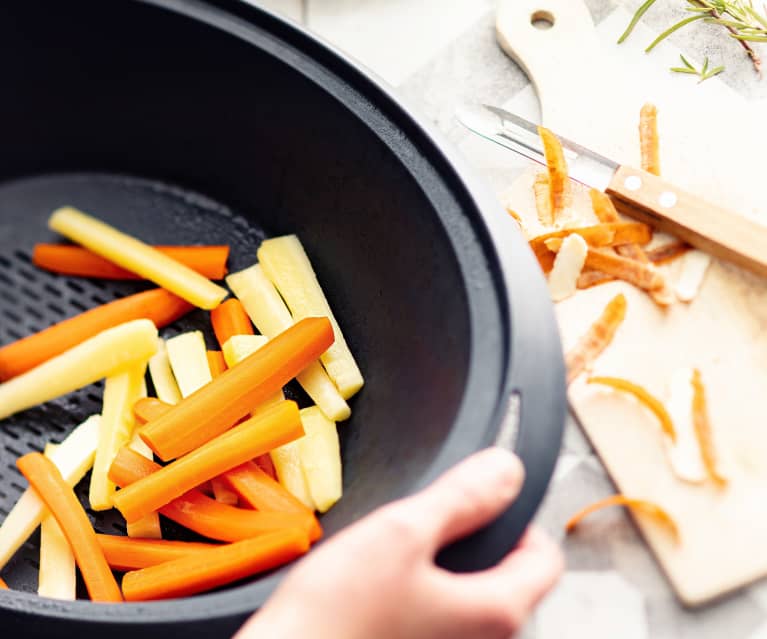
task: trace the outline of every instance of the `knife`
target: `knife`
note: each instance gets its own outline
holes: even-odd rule
[[[587,186],[607,193],[621,213],[679,237],[695,247],[723,259],[730,261],[763,277],[767,277],[767,227],[735,213],[707,202],[676,187],[661,178],[636,168],[619,164],[564,138],[560,138],[571,178]],[[519,116],[493,106],[461,106],[456,113],[458,121],[475,133],[536,162],[545,165],[545,156],[536,125]]]

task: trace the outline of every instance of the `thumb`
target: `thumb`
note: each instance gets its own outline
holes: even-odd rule
[[[516,455],[498,447],[492,447],[474,454],[445,473],[430,486],[402,503],[402,507],[409,510],[408,516],[421,523],[422,529],[434,550],[468,535],[494,520],[512,503],[520,491],[524,477],[524,469]]]

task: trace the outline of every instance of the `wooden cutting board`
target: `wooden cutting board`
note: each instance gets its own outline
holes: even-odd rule
[[[637,524],[683,603],[697,605],[767,575],[767,281],[751,276],[730,265],[713,262],[697,297],[690,304],[678,303],[664,313],[643,293],[622,283],[611,283],[581,292],[556,306],[564,346],[568,350],[617,292],[624,292],[628,301],[627,318],[611,346],[596,363],[594,374],[624,377],[643,385],[660,398],[666,398],[673,373],[683,367],[699,367],[707,388],[715,441],[731,481],[726,488],[683,483],[670,469],[656,419],[630,397],[576,380],[568,393],[573,410],[621,493],[649,499],[663,505],[679,522],[682,543],[677,544],[653,522],[636,515]],[[580,0],[504,0],[499,7],[499,43],[529,74],[540,99],[542,122],[555,131],[621,162],[638,164],[638,114],[643,102],[655,102],[659,111],[663,176],[688,190],[767,223],[767,181],[761,151],[767,148],[764,104],[750,104],[717,79],[698,85],[692,77],[675,75],[664,70],[680,58],[671,44],[663,44],[654,54],[669,62],[663,68],[640,52],[653,36],[641,27],[625,45],[613,44],[631,16],[619,10],[599,26],[609,39],[598,35],[588,10]],[[539,232],[531,188],[534,170],[521,175],[508,194],[508,202],[523,216],[531,235]],[[553,19],[554,27],[543,31],[530,24],[533,16]],[[590,209],[585,192],[575,194],[581,211]],[[677,277],[678,265],[668,267],[670,277]]]

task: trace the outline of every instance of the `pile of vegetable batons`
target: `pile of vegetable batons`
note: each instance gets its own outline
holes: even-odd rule
[[[62,442],[18,458],[17,466],[30,485],[0,526],[0,571],[40,525],[39,595],[75,600],[77,568],[93,601],[114,602],[176,598],[203,592],[280,566],[304,554],[323,532],[314,511],[326,512],[342,496],[342,469],[336,422],[347,420],[351,413],[347,400],[363,387],[363,377],[341,333],[303,247],[295,235],[264,240],[257,253],[258,263],[225,279],[234,296],[213,281],[227,276],[228,246],[152,247],[76,209],[66,207],[53,212],[48,225],[76,245],[36,245],[33,260],[38,267],[71,276],[148,280],[159,286],[87,311],[0,349],[0,420],[104,379],[103,410],[72,430]],[[127,536],[97,534],[73,489],[90,471],[89,502],[94,512],[116,508],[126,520]],[[208,311],[221,351],[208,351],[201,331],[192,331],[163,341],[157,332],[197,307]],[[160,515],[211,541],[195,542],[162,539]],[[295,378],[315,404],[301,410],[283,395],[283,386]],[[156,397],[147,395],[147,371]],[[113,571],[125,573],[119,586]]]

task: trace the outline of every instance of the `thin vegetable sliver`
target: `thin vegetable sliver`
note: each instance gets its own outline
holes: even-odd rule
[[[50,228],[97,254],[179,296],[195,306],[209,310],[218,306],[228,293],[225,289],[174,259],[139,240],[87,214],[70,207],[64,207],[55,211],[48,220]]]

